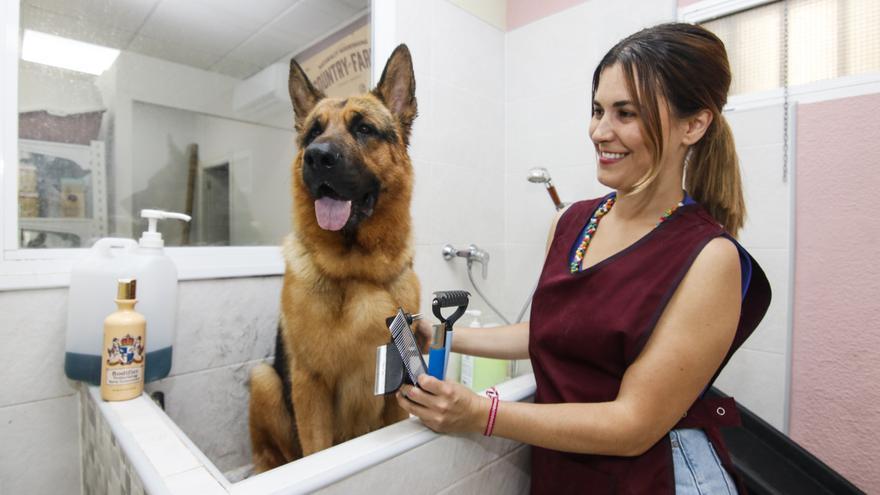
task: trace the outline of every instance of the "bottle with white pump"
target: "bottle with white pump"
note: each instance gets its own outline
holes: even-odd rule
[[[91,249],[85,250],[72,267],[69,292],[65,363],[65,373],[71,379],[84,381],[96,385],[100,383],[103,330],[104,318],[116,309],[113,299],[119,278],[138,279],[138,310],[147,320],[149,337],[146,341],[146,360],[145,381],[150,382],[167,376],[171,368],[172,348],[176,332],[178,276],[174,263],[164,252],[164,241],[157,229],[157,221],[164,219],[190,220],[189,215],[146,209],[141,211],[141,216],[147,220],[149,225],[138,242],[125,238],[106,238],[98,240]]]
[[[183,214],[150,209],[143,209],[140,216],[148,221],[148,229],[144,231],[132,256],[134,274],[138,280],[139,311],[147,320],[149,338],[147,339],[145,381],[150,382],[167,376],[170,370],[172,361],[172,347],[176,333],[176,321],[178,305],[178,276],[175,264],[164,252],[164,242],[161,233],[157,231],[157,221],[164,219],[191,220],[190,216]]]

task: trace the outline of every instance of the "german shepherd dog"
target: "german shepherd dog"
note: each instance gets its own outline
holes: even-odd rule
[[[418,311],[420,286],[413,269],[410,206],[414,173],[407,149],[411,126],[417,114],[414,76],[409,48],[400,44],[389,58],[377,87],[370,92],[345,99],[329,98],[315,88],[297,62],[290,60],[289,90],[294,110],[298,152],[292,165],[293,231],[284,241],[285,270],[274,366],[260,364],[251,371],[249,422],[255,472],[262,472],[408,417],[391,396],[373,396],[376,347],[389,342],[390,334],[384,319],[395,314],[398,306],[411,313]]]

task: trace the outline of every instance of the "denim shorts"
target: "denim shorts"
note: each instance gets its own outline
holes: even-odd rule
[[[674,467],[675,491],[676,495],[734,495],[738,493],[734,482],[722,464],[707,436],[701,429],[675,429],[670,432]]]

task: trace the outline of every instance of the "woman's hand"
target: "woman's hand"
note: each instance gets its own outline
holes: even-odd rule
[[[421,354],[427,354],[429,350],[429,347],[433,339],[433,331],[431,323],[424,319],[420,319],[414,321],[411,327],[413,331],[419,350]]]
[[[465,432],[482,432],[488,417],[490,401],[488,398],[482,398],[463,385],[448,381],[442,381],[426,374],[419,377],[419,387],[403,385],[396,395],[398,404],[409,413],[418,417],[431,430],[442,433]]]

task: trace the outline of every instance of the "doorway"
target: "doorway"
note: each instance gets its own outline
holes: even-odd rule
[[[225,162],[202,169],[199,193],[200,198],[198,212],[195,219],[198,223],[199,240],[201,245],[218,246],[230,246],[230,200],[229,196],[230,186],[229,163]]]

